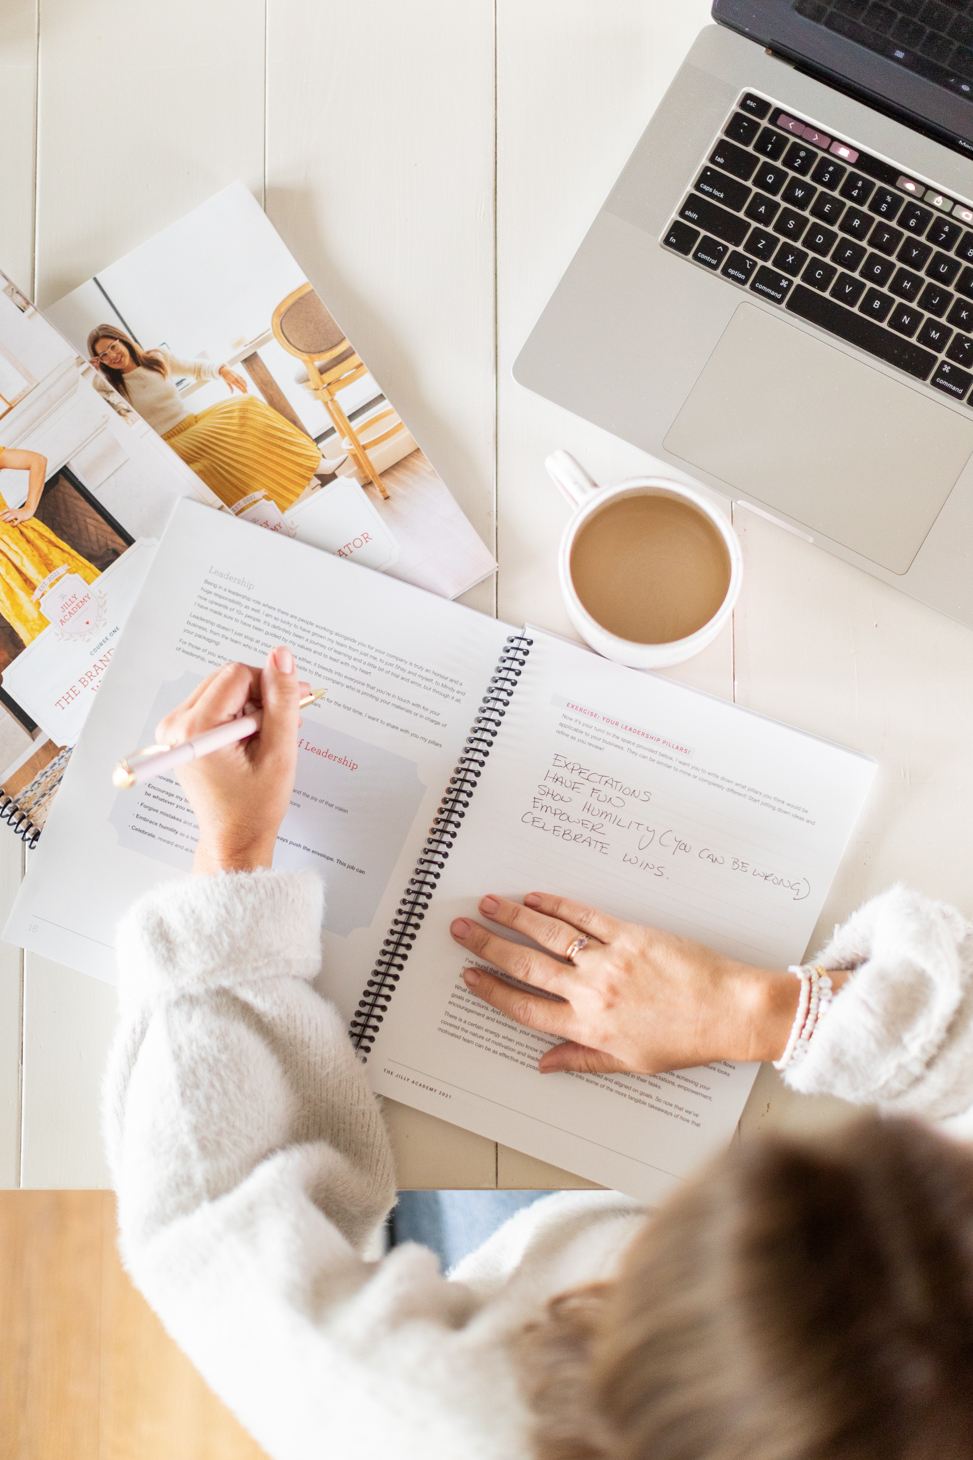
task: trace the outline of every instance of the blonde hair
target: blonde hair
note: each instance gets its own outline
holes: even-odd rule
[[[825,1142],[758,1142],[720,1160],[670,1202],[631,1245],[616,1282],[561,1295],[520,1339],[525,1389],[536,1418],[535,1454],[543,1460],[969,1460],[973,1455],[973,1161],[967,1151],[914,1122],[868,1120]]]

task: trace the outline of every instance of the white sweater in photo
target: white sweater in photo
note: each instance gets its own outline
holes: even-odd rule
[[[123,375],[130,404],[159,435],[164,435],[193,413],[187,406],[177,390],[176,380],[187,376],[197,381],[211,381],[219,378],[219,365],[206,362],[180,359],[163,349],[155,352],[164,358],[169,373],[165,376],[142,365]]]
[[[363,1260],[361,1251],[395,1199],[394,1172],[381,1116],[337,1011],[310,986],[321,966],[322,885],[315,874],[260,872],[172,882],[141,900],[124,920],[118,937],[121,1019],[105,1082],[106,1134],[119,1205],[120,1247],[127,1268],[176,1341],[273,1460],[528,1460],[530,1429],[509,1341],[558,1291],[611,1276],[646,1214],[634,1201],[610,1192],[555,1194],[520,1212],[446,1278],[431,1251],[408,1243],[376,1263]],[[973,931],[955,911],[896,887],[865,906],[839,930],[821,959],[831,967],[856,967],[789,1081],[795,1088],[932,1116],[973,1132]]]

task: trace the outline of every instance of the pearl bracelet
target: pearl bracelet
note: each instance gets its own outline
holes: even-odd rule
[[[828,971],[821,965],[790,966],[788,970],[801,980],[801,989],[797,1012],[784,1053],[774,1064],[775,1069],[782,1070],[802,1060],[807,1054],[811,1039],[833,1000],[833,985]]]

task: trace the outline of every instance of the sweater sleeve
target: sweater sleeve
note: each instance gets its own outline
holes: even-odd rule
[[[198,381],[219,379],[220,365],[209,362],[198,360],[184,360],[177,357],[167,350],[160,349],[158,353],[162,355],[166,362],[171,377],[188,376]]]
[[[410,1243],[376,1263],[362,1259],[361,1246],[394,1199],[392,1163],[380,1114],[337,1012],[309,984],[320,969],[321,883],[312,872],[264,872],[167,883],[136,904],[118,930],[121,1020],[105,1080],[105,1122],[110,1161],[118,1195],[119,1244],[126,1267],[171,1334],[272,1460],[306,1460],[313,1455],[355,1456],[357,1460],[417,1460],[460,1455],[466,1460],[527,1460],[527,1418],[503,1334],[536,1316],[549,1295],[574,1282],[603,1278],[639,1219],[606,1193],[582,1193],[543,1219],[540,1202],[501,1287],[510,1295],[484,1303],[466,1284],[442,1277],[434,1253]]]
[[[854,1103],[876,1104],[890,1112],[917,1114],[950,1124],[957,1134],[973,1136],[973,928],[956,910],[897,885],[864,905],[842,926],[816,960],[831,969],[853,969],[816,1032],[804,1059],[784,1073],[788,1086],[803,1093],[828,1093]]]

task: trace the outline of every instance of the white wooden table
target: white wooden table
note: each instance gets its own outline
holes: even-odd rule
[[[702,0],[353,0],[155,0],[3,0],[0,28],[0,263],[43,307],[238,176],[251,188],[351,336],[501,564],[499,580],[467,595],[477,609],[571,633],[557,591],[554,550],[568,510],[544,475],[543,456],[563,445],[604,481],[653,468],[651,458],[515,385],[509,366],[710,8]],[[733,628],[679,676],[716,693],[876,756],[881,773],[821,918],[819,937],[867,896],[899,878],[973,913],[967,849],[973,817],[973,634],[748,512],[736,511],[747,573]],[[98,1135],[98,1085],[116,1014],[112,988],[0,944],[0,1186],[95,1187],[109,1184]],[[539,1187],[586,1184],[531,1159],[401,1106],[389,1106],[402,1186]],[[800,1130],[843,1118],[843,1107],[791,1097],[765,1067],[742,1120],[744,1136],[764,1125]],[[0,828],[0,910],[4,915],[21,873],[20,843]]]

